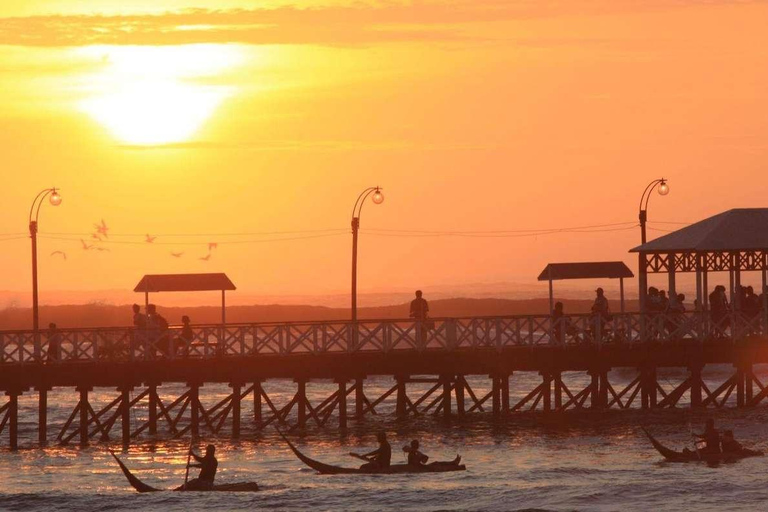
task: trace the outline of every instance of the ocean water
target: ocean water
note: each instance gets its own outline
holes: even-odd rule
[[[204,435],[198,447],[214,441],[219,461],[218,483],[257,480],[263,491],[256,493],[135,493],[107,452],[109,446],[122,453],[122,460],[147,484],[168,489],[183,483],[188,439],[168,440],[162,422],[156,439],[145,435],[124,452],[115,428],[112,442],[94,442],[90,447],[58,446],[52,441],[76,404],[75,391],[55,388],[49,395],[51,445],[44,449],[36,448],[36,401],[34,393],[20,398],[21,450],[8,452],[6,432],[0,438],[0,510],[112,510],[121,509],[170,511],[257,509],[331,511],[380,510],[415,511],[484,510],[600,511],[629,510],[680,511],[768,510],[768,488],[765,484],[768,458],[753,458],[721,465],[667,463],[653,449],[639,427],[644,426],[670,447],[690,446],[690,427],[700,429],[705,419],[713,416],[721,428],[731,428],[747,447],[768,448],[765,438],[768,407],[740,410],[729,408],[696,412],[692,410],[577,412],[555,415],[527,412],[496,421],[486,412],[448,421],[426,416],[400,423],[392,417],[394,400],[383,403],[378,415],[359,422],[350,419],[350,430],[344,437],[331,427],[312,427],[288,434],[305,453],[326,463],[354,466],[360,463],[346,454],[375,448],[374,431],[386,428],[393,446],[393,463],[404,457],[399,448],[415,437],[421,440],[423,450],[435,460],[461,455],[468,471],[426,475],[318,475],[295,458],[273,429],[255,433],[249,419],[252,409],[244,403],[242,439],[230,441],[226,427],[219,436]],[[288,380],[265,383],[269,396],[278,403],[287,403],[296,386]],[[537,382],[536,374],[514,374],[511,400],[524,396]],[[227,394],[226,386],[206,385],[200,397],[209,407]],[[730,375],[731,367],[709,367],[705,375],[712,390]],[[332,393],[332,383],[312,383],[308,388],[313,404]],[[113,389],[96,389],[91,395],[95,410],[117,396]],[[670,370],[659,375],[665,389],[684,379],[685,371]],[[371,397],[389,388],[391,380],[382,378],[370,381],[366,393]],[[635,373],[618,371],[610,376],[615,386],[630,382]],[[184,392],[180,386],[162,386],[163,401]],[[490,386],[486,379],[469,379],[476,393],[482,393]],[[574,388],[587,383],[585,375],[573,374],[566,377]],[[133,416],[134,428],[142,420],[144,411],[138,407]],[[759,370],[762,382],[768,372]],[[417,396],[417,385],[408,394]]]

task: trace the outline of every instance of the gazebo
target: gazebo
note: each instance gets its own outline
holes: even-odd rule
[[[549,292],[550,312],[554,311],[553,281],[558,280],[587,279],[619,279],[620,284],[621,312],[623,313],[625,309],[624,292],[624,278],[632,278],[634,276],[630,269],[622,262],[618,261],[611,261],[607,262],[587,262],[565,263],[551,263],[547,265],[538,277],[539,281],[549,281]]]
[[[229,290],[236,290],[235,284],[223,273],[205,273],[203,274],[177,274],[145,275],[136,286],[134,291],[145,293],[145,305],[149,305],[149,293],[168,292],[213,291],[221,291],[221,306],[222,324],[226,324],[226,308],[225,293]]]
[[[639,287],[641,311],[646,312],[647,276],[652,273],[668,273],[670,297],[675,293],[675,279],[677,273],[696,273],[696,296],[703,309],[708,309],[708,274],[712,272],[729,272],[731,302],[739,309],[739,294],[735,292],[741,284],[742,272],[752,271],[761,272],[762,290],[766,290],[766,280],[768,276],[768,208],[744,208],[729,210],[673,232],[634,248],[630,252],[639,253]],[[768,321],[768,296],[763,293],[763,321]]]

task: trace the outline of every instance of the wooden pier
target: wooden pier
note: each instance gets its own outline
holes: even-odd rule
[[[752,365],[768,362],[765,315],[749,319],[735,312],[715,326],[706,313],[640,315],[629,313],[614,315],[609,323],[588,315],[576,315],[554,321],[548,316],[528,316],[434,319],[434,329],[413,320],[387,321],[223,325],[195,326],[193,339],[182,341],[178,329],[157,333],[128,328],[59,330],[53,333],[0,332],[0,388],[8,398],[0,408],[0,431],[11,449],[18,448],[19,396],[33,392],[40,399],[37,420],[40,446],[53,441],[64,444],[120,439],[127,445],[142,436],[194,437],[216,435],[241,436],[243,421],[260,430],[277,424],[289,430],[311,426],[344,430],[350,422],[380,413],[383,402],[393,403],[397,418],[431,415],[447,418],[483,413],[500,416],[530,411],[552,414],[578,409],[588,410],[672,408],[686,402],[692,407],[754,406],[768,397],[768,387],[755,376]],[[48,435],[48,393],[53,387],[69,389],[80,399],[64,425]],[[733,374],[712,390],[700,376],[707,364],[732,364]],[[277,403],[263,385],[274,379],[292,379],[296,392],[287,403]],[[658,384],[658,369],[687,368],[687,374],[671,391]],[[216,404],[204,404],[205,384],[227,384],[232,392]],[[313,404],[306,390],[318,381],[335,383],[333,393]],[[112,388],[115,398],[95,410],[89,396],[94,388]],[[393,376],[392,387],[374,396],[366,381],[371,376]],[[610,370],[620,368],[637,375],[627,384],[618,387],[608,379]],[[531,389],[520,389],[516,376],[529,372],[537,373],[539,383]],[[184,391],[174,398],[161,398],[158,388],[171,383],[182,384]],[[488,378],[488,391],[480,392],[468,384],[468,376]],[[49,360],[51,340],[61,348],[57,359]],[[137,407],[148,412],[140,421],[131,412]]]

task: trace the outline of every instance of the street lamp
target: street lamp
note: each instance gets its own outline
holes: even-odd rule
[[[655,187],[661,196],[666,196],[669,192],[669,186],[664,178],[653,180],[648,186],[647,186],[640,200],[639,217],[641,229],[641,240],[642,244],[646,244],[646,232],[647,210],[649,199]]]
[[[377,187],[370,187],[364,190],[358,197],[353,208],[352,220],[351,224],[353,237],[352,260],[351,308],[352,322],[357,322],[357,256],[358,234],[360,223],[360,216],[365,200],[372,195],[371,200],[377,205],[383,203],[384,197],[381,188]]]
[[[63,199],[56,188],[49,188],[41,191],[35,198],[30,209],[29,218],[29,229],[32,242],[32,282],[33,290],[32,299],[33,303],[32,307],[33,311],[33,329],[36,335],[39,328],[38,295],[37,260],[37,239],[39,211],[46,197],[48,197],[50,204],[58,207]]]

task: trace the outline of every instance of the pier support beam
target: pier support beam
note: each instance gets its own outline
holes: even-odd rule
[[[744,373],[746,381],[745,386],[746,402],[745,406],[749,407],[749,406],[753,405],[752,403],[754,395],[754,388],[753,386],[754,382],[753,367],[751,363],[745,365]]]
[[[507,415],[510,413],[509,390],[509,382],[510,374],[505,374],[500,376],[501,398],[501,410],[503,415]]]
[[[452,407],[451,398],[451,376],[447,375],[441,375],[440,378],[442,385],[443,390],[442,395],[442,413],[444,418],[450,418],[451,414],[451,405]]]
[[[242,386],[239,382],[230,384],[232,391],[232,438],[236,439],[240,437],[241,418],[241,392]]]
[[[89,392],[92,388],[89,386],[82,385],[77,388],[77,390],[80,394],[79,413],[80,418],[79,427],[80,446],[87,446],[89,441],[88,428],[88,416],[90,405],[88,396]]]
[[[408,379],[408,376],[401,376],[395,376],[397,389],[396,402],[396,417],[399,419],[403,419],[407,417],[407,392],[406,383]]]
[[[47,406],[48,398],[47,396],[50,386],[42,385],[37,388],[38,394],[38,441],[40,446],[42,447],[47,445]]]
[[[151,382],[148,387],[149,387],[148,404],[148,422],[149,424],[148,429],[150,435],[157,435],[157,406],[158,400],[157,389],[157,385]]]
[[[561,372],[557,371],[552,373],[552,378],[554,382],[554,410],[559,411],[562,407],[562,376]]]
[[[644,409],[655,408],[657,403],[657,385],[656,368],[649,366],[640,367],[641,377],[641,408]]]
[[[465,412],[465,392],[464,375],[456,375],[455,380],[455,386],[454,388],[455,392],[457,415],[460,417],[464,416]]]
[[[491,375],[492,385],[492,408],[493,416],[499,416],[501,407],[500,392],[500,378],[496,375]]]
[[[254,417],[254,421],[256,428],[260,428],[262,424],[262,395],[263,391],[261,381],[255,380],[253,387]]]
[[[364,399],[363,386],[364,378],[355,378],[355,417],[358,421],[363,419],[364,403]]]
[[[131,430],[130,413],[130,392],[132,388],[131,386],[123,386],[117,390],[121,393],[120,413],[121,417],[121,425],[122,443],[125,448],[130,445]]]
[[[745,407],[746,403],[745,398],[746,385],[745,378],[745,373],[742,365],[738,364],[736,366],[736,374],[735,376],[736,380],[737,402],[737,407],[741,408]]]
[[[190,400],[191,422],[191,434],[193,439],[199,439],[199,414],[200,416],[199,387],[200,387],[198,383],[192,383],[188,385],[190,389],[189,396]]]
[[[702,367],[700,364],[696,364],[689,367],[691,381],[690,396],[691,407],[696,408],[702,407],[702,386],[701,373]]]
[[[6,391],[6,395],[9,397],[7,417],[9,432],[9,448],[14,451],[18,449],[18,396],[20,396],[22,392],[15,390]]]
[[[338,380],[338,396],[339,424],[339,428],[342,433],[347,430],[347,398],[346,380]]]
[[[540,372],[540,374],[542,377],[542,394],[543,412],[548,413],[552,411],[551,397],[552,391],[552,374],[546,371]]]
[[[307,402],[306,393],[306,380],[300,379],[296,380],[297,384],[297,388],[296,399],[298,415],[298,425],[300,429],[306,426],[306,406]]]

